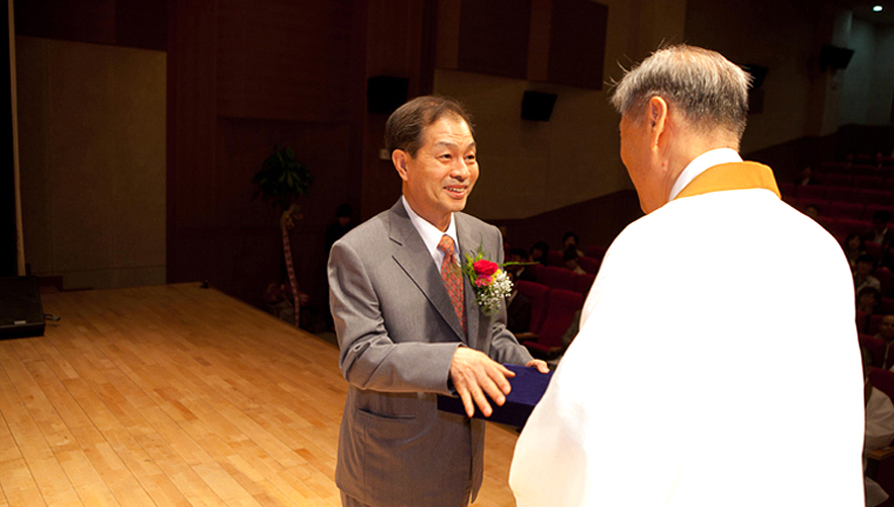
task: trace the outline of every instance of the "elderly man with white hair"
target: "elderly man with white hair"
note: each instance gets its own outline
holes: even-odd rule
[[[863,388],[850,271],[840,246],[821,226],[781,201],[773,173],[766,165],[743,161],[737,151],[746,124],[749,75],[716,52],[686,45],[662,48],[624,76],[611,99],[620,113],[621,156],[647,215],[628,226],[611,245],[582,312],[581,329],[518,440],[509,480],[520,507],[547,506],[863,506],[861,455],[863,435]]]

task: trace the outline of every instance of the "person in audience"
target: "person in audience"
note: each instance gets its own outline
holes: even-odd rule
[[[536,282],[536,277],[534,271],[528,266],[524,264],[516,264],[505,267],[506,271],[512,274],[514,278],[513,281],[527,281]],[[507,257],[508,262],[524,263],[528,262],[528,256],[524,249],[516,247],[509,250],[508,259]]]
[[[532,307],[530,299],[520,292],[514,284],[516,280],[515,273],[507,269],[507,272],[513,284],[513,288],[510,295],[507,300],[507,329],[515,335],[528,332],[530,331],[530,326]]]
[[[845,253],[852,270],[856,268],[856,259],[865,254],[866,254],[866,250],[864,241],[859,234],[852,232],[846,238],[843,245],[843,249]]]
[[[352,209],[349,203],[342,203],[337,207],[336,214],[336,221],[327,226],[325,232],[325,246],[327,254],[331,250],[331,246],[353,228],[352,217]]]
[[[717,52],[681,45],[659,49],[620,80],[611,99],[620,114],[620,154],[646,215],[627,226],[613,242],[581,312],[580,329],[517,440],[509,480],[518,507],[639,506],[859,506],[863,501],[861,461],[864,427],[863,381],[854,316],[853,279],[840,248],[826,230],[781,200],[773,171],[763,164],[743,161],[738,152],[747,117],[749,75]],[[788,356],[821,370],[817,375],[791,366]],[[808,346],[791,336],[810,336]]]
[[[865,286],[857,293],[856,300],[856,309],[861,312],[868,314],[875,314],[881,302],[881,295],[879,289],[869,286]]]
[[[532,247],[530,253],[530,261],[532,262],[539,263],[545,266],[548,265],[548,260],[549,246],[546,242],[541,240],[535,243]]]
[[[888,314],[882,317],[879,323],[878,331],[873,337],[883,340],[886,346],[883,358],[881,363],[883,367],[887,369],[892,367],[894,362],[894,354],[890,354],[891,345],[894,341],[894,315]]]
[[[801,171],[796,179],[795,183],[799,186],[804,186],[818,184],[820,183],[814,174],[810,166],[807,166]]]
[[[865,232],[862,237],[864,241],[878,243],[884,249],[894,241],[894,231],[889,230],[888,225],[891,219],[890,212],[883,210],[878,210],[873,215],[873,228]]]
[[[854,287],[855,293],[859,293],[864,287],[871,287],[877,290],[881,290],[880,281],[871,274],[875,267],[875,258],[869,254],[863,254],[856,259],[854,270]]]
[[[883,267],[890,270],[894,270],[894,242],[887,245],[882,251],[882,257],[879,263],[879,267]]]
[[[805,210],[805,214],[817,222],[819,216],[821,212],[820,207],[815,204],[809,204]]]
[[[586,255],[578,248],[579,243],[579,239],[577,235],[571,231],[567,231],[563,236],[563,250],[567,250],[573,246],[577,252],[578,256],[582,256]]]
[[[865,347],[861,347],[864,372],[865,434],[864,447],[864,455],[874,450],[881,449],[889,446],[894,438],[894,403],[885,393],[871,384],[869,374],[874,359],[871,351]],[[866,507],[874,507],[884,502],[889,496],[883,488],[871,478],[864,476]],[[864,458],[864,472],[866,467],[866,462]]]
[[[579,265],[577,260],[579,256],[579,252],[573,244],[564,251],[563,256],[563,261],[566,268],[578,274],[586,274],[586,271],[582,269]]]

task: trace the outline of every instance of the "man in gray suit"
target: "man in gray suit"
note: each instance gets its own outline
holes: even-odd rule
[[[548,371],[544,361],[534,360],[506,328],[505,304],[493,318],[479,311],[470,281],[458,270],[465,253],[482,248],[489,260],[503,262],[502,238],[497,228],[461,212],[479,174],[476,147],[467,111],[453,100],[428,96],[416,98],[395,111],[387,122],[385,140],[402,183],[402,198],[390,209],[355,228],[332,247],[328,269],[331,303],[340,349],[340,369],[350,384],[340,430],[336,482],[342,493],[343,506],[466,506],[476,495],[482,481],[484,421],[470,418],[477,407],[487,417],[493,412],[485,394],[500,406],[511,389],[507,378],[515,375],[500,363],[525,365]],[[469,417],[437,411],[436,394],[459,395]]]

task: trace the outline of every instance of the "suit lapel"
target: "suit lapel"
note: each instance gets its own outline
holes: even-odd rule
[[[461,341],[467,341],[439,271],[435,265],[429,252],[406,212],[401,201],[400,200],[390,209],[390,239],[400,245],[392,255],[395,260],[420,289]]]
[[[464,301],[466,313],[468,342],[471,347],[478,348],[477,340],[480,321],[480,311],[477,303],[475,299],[475,293],[468,276],[463,273],[464,287]],[[483,242],[483,238],[475,235],[470,226],[465,220],[465,216],[459,213],[455,213],[454,217],[456,221],[457,235],[460,245],[460,261],[463,265],[466,261],[466,255],[475,256],[478,248]]]

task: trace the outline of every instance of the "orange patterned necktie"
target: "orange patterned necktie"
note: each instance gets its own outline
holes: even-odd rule
[[[464,307],[464,293],[462,277],[460,268],[454,257],[455,248],[453,240],[451,237],[445,234],[441,239],[438,246],[439,250],[445,254],[441,264],[441,274],[455,311],[461,323],[464,333],[466,330],[466,323]]]

